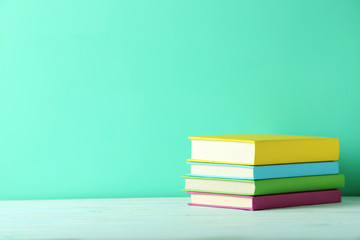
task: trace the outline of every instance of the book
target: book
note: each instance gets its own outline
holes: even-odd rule
[[[184,176],[185,180],[185,191],[196,192],[205,192],[227,194],[254,195],[261,195],[308,191],[325,190],[342,188],[345,183],[344,176],[341,174],[336,174],[332,175],[309,176],[301,177],[282,178],[259,180],[245,180],[224,178],[206,177]]]
[[[294,163],[314,162],[331,161],[337,161],[339,157],[339,142],[338,138],[284,135],[243,134],[233,135],[217,135],[189,137],[192,141],[191,158],[187,160],[190,162],[202,162],[232,164],[255,165],[264,165]]]
[[[339,165],[337,160],[332,162],[324,162],[302,163],[291,164],[269,165],[255,166],[232,164],[220,164],[208,163],[188,162],[191,166],[191,174],[187,174],[187,176],[210,177],[214,177],[238,179],[244,179],[253,180],[277,178],[281,178],[305,176],[324,175],[339,174]]]
[[[275,194],[276,195],[256,196],[232,195],[210,193],[192,192],[188,192],[191,196],[191,203],[187,203],[190,205],[197,206],[213,207],[236,209],[253,210],[251,211],[258,210],[298,206],[318,204],[335,203],[341,202],[341,192],[338,190],[325,190],[321,191],[315,191],[295,193]]]

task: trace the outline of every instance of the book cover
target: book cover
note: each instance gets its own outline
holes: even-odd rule
[[[187,161],[194,162],[226,163],[252,165],[264,165],[294,163],[314,162],[329,161],[336,161],[339,157],[339,140],[336,138],[304,136],[282,135],[252,134],[235,134],[233,135],[216,135],[189,137],[192,141],[192,151],[191,158]]]
[[[205,196],[199,199],[201,200],[194,200],[194,202],[189,203],[189,205],[210,207],[227,208],[234,209],[253,210],[251,211],[258,210],[289,207],[309,205],[319,204],[336,203],[341,202],[341,192],[338,190],[324,190],[322,191],[316,191],[293,193],[277,194],[273,195],[257,196],[232,195],[211,193],[193,192],[188,192],[192,197],[197,195],[201,195]],[[247,203],[243,201],[239,201],[240,198],[246,199],[251,203]]]
[[[305,176],[328,175],[335,174],[339,174],[339,164],[337,160],[332,162],[322,162],[304,163],[288,164],[270,165],[254,166],[234,164],[220,164],[208,163],[188,162],[191,166],[191,174],[187,174],[187,176],[210,177],[215,177],[235,179],[241,179],[254,180],[278,178],[283,178]]]
[[[282,178],[259,180],[246,180],[222,178],[215,178],[187,176],[183,176],[185,179],[185,191],[198,192],[205,192],[225,194],[235,194],[256,196],[257,195],[264,195],[284,193],[297,192],[312,191],[334,189],[342,188],[345,184],[345,180],[343,174],[337,174],[333,175],[310,176],[300,177]]]

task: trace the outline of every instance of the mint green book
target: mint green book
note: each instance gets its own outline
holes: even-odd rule
[[[185,191],[196,192],[202,192],[226,194],[235,194],[255,196],[256,195],[263,195],[285,193],[323,190],[343,188],[345,184],[344,176],[341,174],[336,174],[332,175],[327,175],[311,176],[299,177],[283,178],[259,180],[244,180],[224,178],[203,177],[187,176],[183,176],[185,179]]]

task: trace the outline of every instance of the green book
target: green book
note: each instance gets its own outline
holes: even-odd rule
[[[345,183],[344,176],[341,174],[336,174],[332,175],[325,175],[313,176],[297,177],[283,178],[259,180],[245,180],[222,178],[206,177],[184,176],[185,180],[185,191],[196,192],[204,192],[225,194],[256,195],[263,195],[284,193],[293,192],[315,191],[319,190],[336,189],[344,187]]]

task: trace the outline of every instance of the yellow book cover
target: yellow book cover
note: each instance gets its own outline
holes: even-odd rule
[[[260,165],[283,164],[292,163],[317,162],[326,161],[336,161],[339,157],[339,141],[337,138],[305,136],[285,135],[255,134],[236,134],[232,135],[214,135],[189,137],[192,141],[192,147],[191,158],[187,161],[231,164]]]

